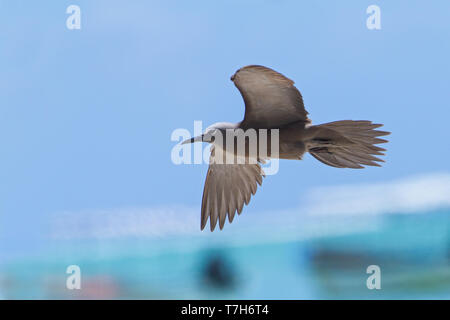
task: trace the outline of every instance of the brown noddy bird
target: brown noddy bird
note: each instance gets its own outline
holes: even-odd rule
[[[271,138],[270,130],[278,129],[278,154],[271,152],[271,139],[267,139],[267,158],[291,159],[300,160],[307,151],[320,162],[333,167],[359,169],[365,166],[380,166],[379,162],[385,162],[374,155],[383,155],[386,150],[375,145],[388,141],[377,137],[390,134],[389,132],[377,130],[383,124],[374,124],[370,121],[362,120],[357,121],[345,120],[316,125],[312,125],[304,106],[302,95],[289,78],[267,67],[256,65],[251,65],[238,69],[231,79],[242,95],[245,105],[245,117],[239,124],[221,122],[208,127],[203,135],[186,140],[182,143],[207,142],[212,144],[210,162],[204,187],[201,211],[201,227],[203,231],[209,217],[211,232],[219,221],[220,230],[224,226],[227,216],[230,223],[233,221],[236,211],[240,214],[244,205],[249,203],[251,197],[257,191],[257,184],[261,185],[265,175],[259,163],[263,163],[265,159],[258,156],[252,162],[247,160],[251,157],[247,140],[245,154],[247,161],[243,163],[238,163],[235,156],[234,162],[217,161],[217,152],[219,149],[223,158],[226,152],[237,155],[237,144],[233,144],[233,150],[227,149],[226,132],[247,132],[250,128],[258,132],[265,128]],[[219,133],[222,138],[219,143],[215,138]],[[259,133],[257,139],[259,156]]]

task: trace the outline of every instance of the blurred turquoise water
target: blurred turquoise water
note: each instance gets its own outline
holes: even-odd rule
[[[81,298],[156,299],[397,299],[450,299],[450,210],[441,210],[423,214],[397,214],[383,215],[376,228],[336,235],[324,235],[301,240],[243,243],[239,245],[228,246],[224,244],[201,245],[189,237],[177,239],[130,239],[68,240],[54,242],[47,252],[31,258],[13,259],[1,265],[0,291],[2,298],[23,299],[45,299],[50,298],[73,299]],[[66,267],[73,264],[80,265],[82,277],[82,290],[66,290]],[[369,290],[366,285],[367,276],[366,269],[369,265],[378,265],[381,270],[381,290]],[[162,243],[173,241],[162,250],[156,250]]]

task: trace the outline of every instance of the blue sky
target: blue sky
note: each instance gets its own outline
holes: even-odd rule
[[[202,120],[205,126],[218,121],[238,122],[243,118],[244,106],[240,94],[229,79],[236,69],[249,64],[260,64],[274,68],[295,81],[304,98],[306,107],[314,124],[343,119],[366,119],[385,124],[385,129],[392,132],[384,167],[362,170],[341,170],[325,166],[308,155],[304,161],[282,161],[278,175],[268,177],[244,213],[256,216],[259,211],[285,209],[300,205],[303,194],[313,187],[360,183],[379,183],[418,174],[449,171],[450,65],[450,1],[325,1],[317,2],[283,1],[132,1],[51,1],[39,2],[3,0],[0,4],[0,250],[7,253],[38,248],[45,237],[45,221],[49,214],[130,207],[147,207],[181,205],[199,209],[207,165],[175,166],[170,159],[172,131],[177,128],[193,129],[193,120]],[[80,5],[82,15],[81,30],[67,30],[65,9],[71,4]],[[366,25],[366,9],[371,3],[381,7],[381,30],[367,30]]]

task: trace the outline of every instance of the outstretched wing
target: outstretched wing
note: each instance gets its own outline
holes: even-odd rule
[[[214,148],[212,148],[210,162],[205,182],[202,201],[201,218],[201,229],[203,230],[206,225],[208,218],[210,218],[210,228],[213,232],[218,220],[220,229],[223,228],[227,216],[230,223],[233,221],[236,211],[240,214],[244,205],[249,203],[251,196],[255,194],[257,189],[257,184],[261,185],[264,173],[261,167],[258,163],[254,164],[218,164],[214,163]]]
[[[304,107],[302,96],[292,81],[281,74],[267,67],[253,65],[241,68],[230,78],[239,90],[244,100],[245,106],[245,117],[241,124],[241,128],[279,128],[290,123],[297,122],[304,122],[305,125],[311,122],[307,117],[308,113]]]

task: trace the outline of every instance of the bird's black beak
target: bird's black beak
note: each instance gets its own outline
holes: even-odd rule
[[[181,144],[185,144],[197,142],[203,142],[203,133],[202,135],[188,139],[182,142]]]
[[[230,79],[232,81],[234,81],[235,77],[235,74],[231,76]]]

